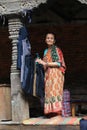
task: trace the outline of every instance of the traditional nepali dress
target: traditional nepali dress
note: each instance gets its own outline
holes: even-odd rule
[[[62,101],[63,89],[64,81],[65,65],[63,55],[61,50],[55,46],[54,45],[55,49],[55,50],[57,54],[57,59],[55,56],[56,56],[54,51],[54,60],[55,59],[57,60],[53,61],[52,54],[53,53],[51,48],[46,49],[44,53],[44,58],[42,59],[46,62],[54,62],[56,61],[58,65],[57,67],[47,67],[45,71],[45,94],[44,109],[44,114],[56,113],[60,113],[62,110]]]

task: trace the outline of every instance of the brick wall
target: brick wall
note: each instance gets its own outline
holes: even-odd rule
[[[44,41],[45,39],[45,34],[48,32],[54,32],[56,35],[56,42],[58,46],[62,49],[64,56],[67,68],[66,74],[65,77],[65,86],[67,86],[71,89],[75,87],[75,89],[72,89],[76,92],[78,91],[78,87],[84,85],[86,89],[87,80],[86,82],[87,64],[87,25],[79,25],[81,24],[75,25],[71,24],[61,25],[51,25],[45,24],[47,25],[42,24],[38,24],[36,25],[30,25],[28,28],[30,40],[32,48],[32,55],[34,56],[36,52],[39,52],[40,56],[42,57],[44,49],[46,48],[46,45]],[[7,82],[9,78],[11,61],[11,46],[10,42],[8,38],[8,33],[7,28],[0,28],[0,82],[6,81]]]
[[[8,29],[3,27],[1,28],[0,26],[0,83],[9,83],[10,81],[10,73],[11,59],[11,47],[10,40],[8,38]]]

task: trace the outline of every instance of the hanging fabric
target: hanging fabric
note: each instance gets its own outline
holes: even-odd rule
[[[23,90],[26,94],[29,94],[35,96],[43,97],[44,95],[44,70],[42,65],[38,64],[36,64],[34,59],[32,58],[31,51],[31,46],[28,38],[28,34],[26,29],[27,28],[23,27],[19,30],[19,36],[18,41],[19,41],[17,46],[18,50],[17,64],[17,68],[21,70],[21,86]]]
[[[19,36],[18,41],[19,41],[17,45],[18,50],[17,63],[17,68],[21,70],[21,82],[22,86],[21,86],[24,91],[28,93],[29,90],[27,89],[30,89],[29,86],[32,87],[33,83],[31,82],[33,82],[33,78],[32,75],[34,74],[32,73],[34,68],[33,67],[34,62],[32,61],[31,54],[31,47],[28,37],[28,33],[25,27],[24,26],[20,28],[19,32]],[[31,76],[31,77],[29,76],[30,74]],[[31,90],[30,93],[32,93]],[[32,79],[31,78],[32,76]]]
[[[21,56],[21,62],[22,60],[21,69],[21,82],[23,82],[23,78],[24,80],[23,76],[25,72],[24,73],[25,62],[25,58],[28,54],[29,57],[31,54],[31,48],[28,38],[24,38],[26,39],[22,40],[22,42],[23,54]]]
[[[44,97],[44,69],[42,65],[40,64],[36,64],[35,62],[35,66],[34,70],[35,68],[34,73],[34,79],[33,90],[33,94],[34,96],[38,96],[42,98]]]
[[[30,56],[26,56],[25,59],[24,73],[23,76],[22,88],[27,95],[31,95],[36,96],[43,98],[44,96],[44,70],[42,65],[38,64],[35,63],[34,59]]]
[[[42,98],[44,97],[44,70],[43,65],[40,64],[35,62],[34,67],[34,77],[33,90],[33,96],[37,96],[37,95]],[[36,54],[36,58],[40,58],[39,54],[37,52]]]
[[[20,69],[21,69],[22,62],[22,58],[21,57],[25,55],[28,55],[29,54],[30,56],[31,52],[31,47],[28,37],[28,33],[25,26],[21,27],[19,31],[19,35],[17,47],[18,52],[17,61],[17,68]],[[25,52],[25,48],[27,51],[28,52]],[[23,44],[23,43],[25,43],[24,47]]]
[[[21,86],[24,92],[27,94],[33,95],[33,88],[34,74],[34,61],[32,57],[30,56],[32,55],[26,55],[25,58],[24,70],[22,71],[24,72],[23,75],[23,82],[21,82]]]

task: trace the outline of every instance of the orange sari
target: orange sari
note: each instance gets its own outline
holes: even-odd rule
[[[56,48],[56,49],[59,59],[58,61],[61,61],[63,66],[59,67],[48,67],[45,71],[45,94],[44,109],[44,114],[55,113],[60,113],[62,110],[62,97],[63,93],[64,77],[65,65],[62,52],[61,51],[59,48]],[[51,51],[51,49],[48,49],[46,54],[43,59],[46,62],[52,62]]]

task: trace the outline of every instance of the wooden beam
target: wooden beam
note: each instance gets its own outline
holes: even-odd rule
[[[42,3],[45,3],[47,1],[45,0],[4,0],[0,2],[0,13],[1,15],[6,14],[4,15],[8,14],[11,15],[9,14],[14,14],[15,13],[16,14],[24,10],[29,10],[34,8],[35,7],[36,7]]]

